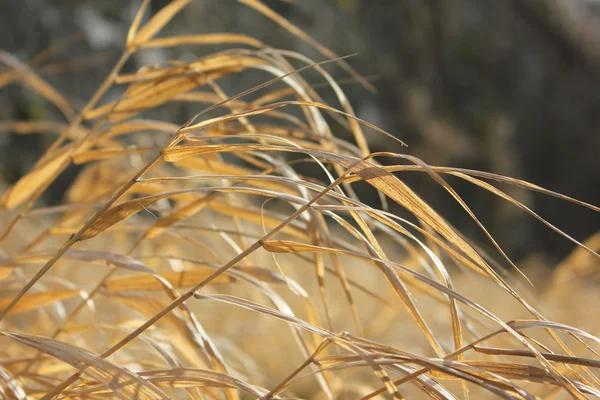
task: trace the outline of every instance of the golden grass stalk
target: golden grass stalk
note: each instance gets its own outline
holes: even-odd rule
[[[440,399],[500,397],[525,399],[600,396],[597,319],[565,321],[562,309],[522,288],[524,279],[495,268],[495,261],[457,231],[401,178],[405,172],[418,172],[440,184],[478,225],[505,264],[517,268],[443,176],[455,176],[496,195],[533,216],[579,247],[556,271],[550,290],[554,299],[566,296],[579,303],[592,298],[582,281],[597,273],[598,237],[582,244],[492,184],[497,181],[556,197],[599,212],[600,208],[521,180],[478,171],[434,166],[407,154],[369,152],[367,133],[394,136],[357,117],[339,83],[324,68],[337,63],[368,89],[372,86],[339,57],[257,0],[241,1],[315,47],[327,60],[319,62],[236,33],[158,37],[190,1],[174,0],[145,22],[146,0],[133,20],[127,36],[125,52],[87,104],[78,112],[29,66],[2,52],[0,59],[9,68],[0,75],[0,85],[18,82],[34,90],[63,113],[67,121],[3,121],[0,130],[26,134],[40,131],[57,137],[31,171],[1,194],[0,257],[0,394],[16,398],[264,399],[277,398],[373,398],[383,394],[396,399],[424,396]],[[232,43],[241,47],[209,54],[189,62],[176,61],[144,67],[132,75],[120,71],[133,54],[148,48]],[[38,199],[73,162],[83,167],[60,206],[45,207]],[[393,201],[413,215],[410,220],[360,201],[352,187],[361,181],[373,186],[384,201]],[[206,107],[184,123],[155,119],[158,109],[183,102]],[[226,94],[219,82],[244,73],[260,73],[265,83],[232,95]],[[329,120],[353,133],[353,143],[333,136]],[[317,72],[326,84],[311,85],[301,76],[307,69]],[[332,89],[340,106],[326,104],[316,90]],[[322,172],[318,178],[303,175],[303,164],[317,165]],[[114,87],[124,87],[123,95],[114,101],[103,100]],[[381,158],[397,161],[383,167]],[[36,62],[49,59],[46,52]]]

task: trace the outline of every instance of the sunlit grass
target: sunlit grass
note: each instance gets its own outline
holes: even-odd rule
[[[368,144],[373,135],[393,136],[356,116],[340,85],[326,70],[340,65],[354,82],[372,88],[347,62],[257,1],[241,1],[313,46],[326,60],[318,62],[292,52],[272,48],[248,36],[227,33],[159,38],[162,28],[184,9],[189,1],[175,0],[146,21],[146,0],[130,26],[124,54],[87,104],[78,110],[31,68],[6,53],[0,55],[7,68],[0,75],[1,84],[23,83],[63,113],[64,121],[2,121],[0,128],[20,134],[39,132],[54,136],[54,141],[32,170],[3,193],[0,217],[0,329],[0,387],[6,396],[18,398],[184,398],[207,399],[284,398],[373,398],[381,394],[394,398],[561,398],[599,395],[598,324],[588,305],[598,297],[592,279],[598,275],[598,235],[581,244],[493,184],[507,183],[599,211],[597,207],[517,179],[471,170],[429,165],[409,154],[371,153]],[[450,185],[447,176],[465,180],[504,199],[571,240],[577,248],[548,281],[543,293],[531,285]],[[443,187],[485,234],[495,254],[487,255],[452,226],[400,178],[407,172],[423,174]],[[135,53],[147,48],[185,45],[238,45],[189,62],[177,61],[145,67],[129,75],[122,68]],[[72,163],[83,167],[59,206],[47,207],[38,199]],[[160,108],[191,103],[199,112],[187,121],[158,120]],[[240,74],[259,74],[264,84],[226,94],[221,83]],[[379,192],[381,207],[363,201],[355,195],[354,186],[366,183]],[[387,211],[386,204],[394,202],[410,213],[409,220]],[[335,94],[339,104],[325,104],[318,92],[328,90]],[[124,94],[116,100],[103,99],[112,87],[123,87]],[[333,136],[334,127],[349,131],[352,142]],[[313,85],[302,77],[308,70],[322,78]],[[525,271],[535,283],[543,280],[532,271]],[[321,172],[307,176],[308,164]]]

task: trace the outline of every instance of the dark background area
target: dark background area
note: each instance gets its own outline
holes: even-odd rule
[[[368,133],[372,150],[404,152],[419,157],[429,164],[477,169],[520,178],[599,206],[600,202],[600,136],[597,132],[600,120],[600,22],[596,2],[577,0],[299,0],[292,2],[267,0],[264,2],[339,55],[359,53],[348,62],[363,75],[379,77],[374,83],[378,91],[375,95],[356,85],[344,86],[359,117],[387,129],[410,146],[406,149],[380,135]],[[97,55],[96,61],[82,70],[58,74],[46,71],[42,75],[77,106],[82,106],[111,68],[123,46],[128,26],[140,1],[105,0],[5,0],[0,3],[0,48],[37,68],[35,57],[51,44],[69,37],[81,37],[51,56],[54,62]],[[463,182],[448,179],[507,252],[517,260],[531,253],[543,253],[551,262],[565,256],[573,245],[540,223],[492,195]],[[165,35],[232,31],[248,34],[274,47],[296,50],[318,60],[324,59],[313,49],[252,9],[232,0],[194,0],[187,11],[166,27]],[[580,241],[599,230],[600,217],[592,211],[551,198],[506,186],[501,188]],[[13,182],[29,169],[48,144],[49,137],[38,135],[19,136],[0,132],[0,171],[2,179]],[[467,236],[481,238],[476,226],[442,189],[425,177],[407,173],[401,177]],[[16,84],[0,88],[0,121],[51,117],[44,101]],[[132,70],[149,63],[196,56],[194,48],[144,51],[127,68]],[[77,169],[73,170],[54,186],[47,202],[57,201]],[[340,80],[348,77],[338,68],[327,67]],[[154,13],[169,1],[152,1]],[[247,89],[253,82],[247,81],[228,93]],[[173,115],[173,120],[184,121],[184,115]]]

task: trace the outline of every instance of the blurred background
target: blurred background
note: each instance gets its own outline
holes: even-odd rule
[[[408,149],[372,131],[368,132],[372,151],[404,152],[418,157],[430,164],[476,169],[523,179],[596,205],[600,205],[600,133],[600,1],[577,0],[264,0],[266,4],[339,55],[358,53],[348,62],[363,75],[372,78],[378,93],[371,93],[355,83],[344,86],[358,116],[389,131],[409,145]],[[0,2],[0,49],[26,61],[77,106],[82,106],[104,78],[122,51],[127,29],[141,1],[114,0],[4,0]],[[511,257],[519,260],[553,265],[572,249],[572,244],[540,223],[492,195],[458,180],[448,179]],[[320,61],[323,56],[253,9],[232,0],[193,0],[187,11],[166,27],[166,35],[220,32],[246,33],[274,47],[298,51]],[[507,186],[501,188],[577,239],[583,240],[600,228],[600,215],[562,201]],[[27,172],[49,143],[46,135],[17,135],[0,128],[0,179],[11,183]],[[476,226],[443,190],[426,177],[407,172],[400,176],[466,236],[483,239]],[[0,122],[11,120],[61,118],[47,103],[19,85],[0,87]],[[133,71],[143,65],[174,59],[190,59],[201,54],[201,49],[189,47],[167,50],[145,50],[126,69]],[[45,201],[56,204],[78,170],[72,167],[53,187]],[[172,109],[169,119],[183,123],[190,110]],[[258,83],[250,79],[226,90],[231,95]],[[349,78],[342,70],[332,65],[326,68],[339,80]],[[152,13],[168,4],[169,0],[155,0],[151,2]],[[59,43],[54,52],[47,52],[48,46]],[[75,58],[80,64],[62,64]]]

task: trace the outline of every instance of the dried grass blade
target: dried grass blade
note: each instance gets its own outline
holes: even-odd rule
[[[372,163],[365,162],[360,165],[355,167],[353,172],[359,175],[367,182],[408,210],[415,215],[418,219],[431,227],[438,233],[475,262],[488,276],[504,286],[506,286],[501,277],[482,259],[480,255],[453,230],[440,215],[436,212],[423,200],[402,181],[382,168]],[[349,162],[344,160],[343,164],[349,164]]]
[[[116,365],[104,359],[92,352],[69,344],[44,337],[0,331],[1,334],[36,350],[60,359],[80,371],[85,370],[86,374],[110,388],[114,390],[114,394],[120,398],[126,400],[134,398],[142,400],[165,400],[170,398],[158,388],[136,374],[122,367]]]
[[[595,360],[587,358],[569,356],[558,354],[543,352],[542,354],[547,360],[569,364],[578,365],[595,368],[600,368],[600,360]],[[474,350],[479,353],[491,355],[504,356],[524,357],[531,358],[536,357],[531,352],[524,350],[518,350],[486,347],[482,346],[474,346]]]
[[[141,45],[150,40],[169,22],[173,19],[178,12],[190,2],[190,0],[173,0],[154,15],[135,35],[131,43],[132,46],[136,46]]]
[[[150,3],[150,0],[144,0],[142,4],[139,8],[129,28],[127,35],[126,42],[126,47],[130,47],[133,43],[137,34],[142,21],[142,19]]]
[[[25,295],[22,300],[18,303],[9,311],[7,315],[13,315],[26,312],[32,310],[37,309],[58,301],[64,300],[82,293],[80,290],[64,290],[62,291],[46,291],[38,293],[33,293]],[[12,300],[14,296],[0,297],[0,310],[2,310],[8,306]]]
[[[89,162],[115,158],[117,156],[128,155],[153,151],[158,152],[163,148],[155,145],[155,147],[143,147],[121,148],[113,148],[98,150],[92,150],[76,153],[73,157],[73,163],[78,164],[84,164]]]
[[[157,83],[153,83],[151,87],[138,93],[134,96],[121,99],[117,102],[108,103],[85,113],[84,117],[89,120],[99,118],[108,115],[108,120],[112,122],[120,121],[141,112],[165,103],[177,95],[193,89],[205,83],[207,79],[215,79],[225,74],[226,72],[214,72],[204,75],[175,77]],[[227,72],[233,72],[232,69]]]
[[[113,225],[149,207],[157,201],[172,195],[171,193],[154,195],[128,201],[112,207],[101,216],[82,233],[79,238],[80,241],[91,239]]]
[[[264,44],[255,38],[242,34],[226,33],[216,33],[214,34],[190,35],[169,37],[154,39],[146,42],[140,45],[140,48],[173,47],[183,45],[206,45],[229,44],[244,44],[252,47],[259,48],[264,47]]]
[[[69,163],[70,155],[68,151],[63,151],[62,154],[58,155],[46,164],[36,167],[26,175],[24,176],[1,197],[2,204],[9,209],[15,208],[39,189],[45,186]]]

